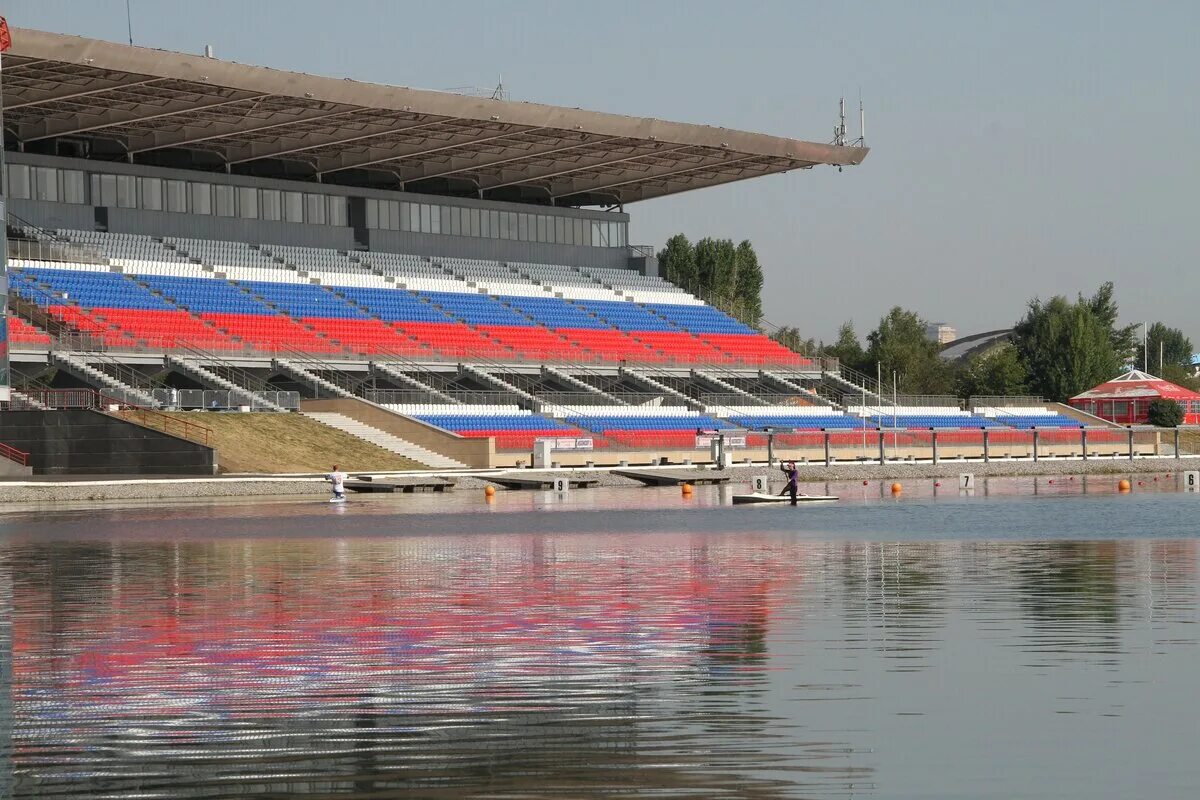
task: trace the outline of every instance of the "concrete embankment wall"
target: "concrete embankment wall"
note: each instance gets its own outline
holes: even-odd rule
[[[0,508],[6,504],[203,498],[211,497],[286,496],[328,496],[328,485],[321,476],[250,476],[223,478],[146,479],[46,482],[0,481]],[[885,480],[955,479],[959,472],[970,472],[978,478],[995,477],[1082,475],[1129,476],[1152,473],[1169,474],[1200,468],[1200,458],[1143,458],[1132,461],[1120,459],[1027,461],[967,462],[950,462],[939,465],[891,463],[883,466],[845,462],[828,467],[819,464],[799,465],[799,476],[802,482]],[[605,470],[543,471],[542,476],[595,477],[601,486],[638,486],[637,482]],[[767,475],[775,484],[782,481],[778,468],[760,464],[734,466],[724,472],[736,483],[748,484],[754,475]],[[489,484],[487,472],[458,476],[450,472],[444,474],[455,479],[460,490],[469,491]],[[712,469],[696,468],[696,475],[712,475]],[[457,502],[451,494],[445,498],[449,509]],[[394,495],[395,502],[403,502],[404,495]],[[670,472],[679,473],[681,468],[673,467]]]
[[[53,411],[0,411],[0,442],[29,453],[29,462],[34,474],[157,475],[213,475],[216,468],[214,448],[88,409]]]

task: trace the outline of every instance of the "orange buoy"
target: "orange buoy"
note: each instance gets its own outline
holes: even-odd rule
[[[865,486],[869,485],[869,481],[867,480],[863,480],[863,485]]]
[[[898,494],[902,492],[902,485],[898,482],[891,484],[891,492],[894,494]]]
[[[1120,479],[1118,486],[1119,490],[1123,492],[1127,492],[1131,490],[1131,484],[1129,480],[1125,479]]]
[[[688,497],[693,494],[693,488],[691,484],[687,483],[683,483],[681,486],[681,492],[683,496]]]
[[[1054,482],[1054,480],[1053,479],[1049,479],[1048,482],[1049,484],[1053,484]]]
[[[493,485],[487,485],[484,490],[485,496],[489,498],[494,497],[496,491]]]

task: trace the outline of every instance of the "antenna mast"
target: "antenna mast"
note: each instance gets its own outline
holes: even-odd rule
[[[834,146],[846,146],[846,125],[845,98],[841,97],[839,107],[839,122],[834,131]]]

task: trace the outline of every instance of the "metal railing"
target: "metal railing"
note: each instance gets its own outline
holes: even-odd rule
[[[50,241],[19,239],[9,239],[7,251],[9,259],[33,260],[49,262],[108,264],[108,259],[100,250],[64,241]]]
[[[285,360],[307,371],[352,396],[359,396],[364,380],[356,377],[335,365],[313,355],[296,350],[288,346],[283,346],[279,355]]]
[[[968,408],[972,410],[977,407],[995,407],[1000,408],[1016,406],[1046,406],[1046,400],[1040,396],[1029,396],[1007,395],[1005,396],[971,396],[967,402]]]
[[[378,405],[445,405],[445,401],[431,400],[429,394],[416,390],[367,389],[363,393],[363,398]],[[445,391],[440,393],[449,396],[456,404],[477,406],[486,405],[514,405],[510,394],[502,392],[472,391]]]
[[[119,392],[99,391],[88,389],[65,389],[31,390],[27,389],[22,392],[31,400],[49,409],[56,410],[78,409],[99,411],[165,433],[209,446],[212,440],[212,429],[189,420],[169,415],[133,402]],[[10,409],[19,410],[26,403],[14,400],[10,405]],[[42,410],[31,407],[27,410]]]
[[[254,393],[260,393],[274,391],[265,379],[250,372],[230,362],[216,353],[197,348],[182,342],[173,354],[187,356],[196,360],[200,366],[241,388]]]
[[[0,443],[0,456],[21,466],[28,466],[29,453],[6,444]]]
[[[146,392],[167,410],[229,410],[247,408],[252,411],[273,410],[272,405],[291,410],[298,410],[300,406],[300,396],[298,392],[275,390],[259,392],[249,392],[226,390],[171,389],[154,389]]]

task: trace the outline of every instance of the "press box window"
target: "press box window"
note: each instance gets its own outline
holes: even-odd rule
[[[233,187],[229,186],[218,185],[213,185],[214,207],[217,216],[228,217],[236,217],[236,194]]]
[[[42,201],[57,202],[59,197],[57,170],[50,168],[40,168],[36,167],[32,169],[33,181],[33,199]]]
[[[86,185],[84,172],[76,170],[59,170],[61,189],[61,198],[63,202],[74,204],[83,204],[87,203],[86,194]]]
[[[163,207],[162,180],[154,178],[139,178],[139,184],[141,199],[140,207],[147,210],[161,211]]]
[[[327,196],[327,206],[328,212],[326,221],[328,225],[346,227],[348,215],[347,208],[348,203],[346,197],[336,196]]]
[[[191,205],[191,213],[203,215],[210,215],[213,213],[212,208],[212,185],[205,183],[190,183]]]
[[[279,221],[282,217],[282,208],[281,193],[277,190],[262,190],[260,194],[261,211],[262,219],[272,221]]]
[[[9,197],[17,199],[30,199],[31,193],[30,169],[27,165],[7,164],[6,169],[6,185]]]
[[[173,180],[166,180],[166,210],[170,212],[181,213],[186,213],[188,210],[187,183],[185,181]]]

